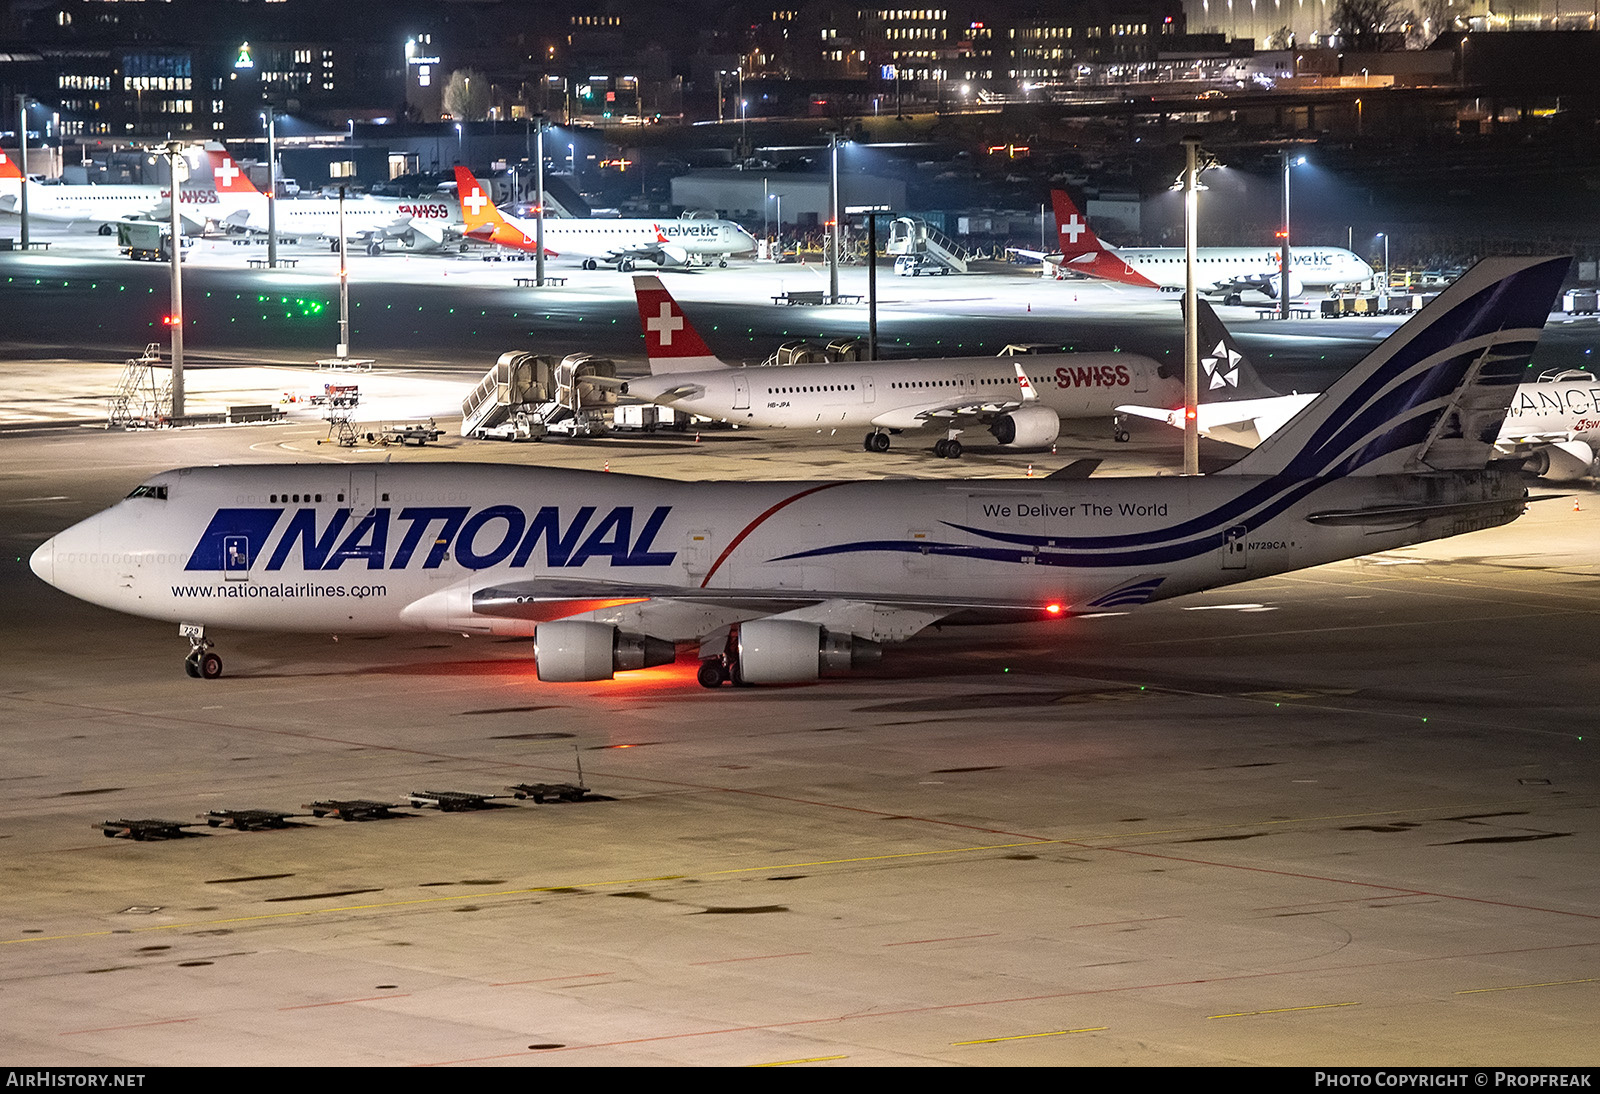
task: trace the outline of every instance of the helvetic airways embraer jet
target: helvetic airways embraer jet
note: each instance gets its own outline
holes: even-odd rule
[[[825,429],[867,427],[863,448],[877,453],[890,449],[890,431],[938,428],[947,434],[934,444],[937,456],[956,458],[962,453],[959,435],[968,426],[985,426],[1002,446],[1025,449],[1049,447],[1059,435],[1061,418],[1115,417],[1120,404],[1182,405],[1182,378],[1167,375],[1154,360],[1133,353],[1090,353],[802,364],[769,368],[736,368],[714,355],[658,277],[642,275],[634,279],[652,376],[627,382],[626,394],[705,417],[753,427]]]
[[[1058,251],[1050,254],[1013,247],[1017,253],[1043,261],[1046,265],[1091,278],[1168,291],[1181,291],[1186,285],[1186,260],[1184,247],[1110,249],[1101,242],[1064,191],[1054,190],[1052,194],[1058,231]],[[1211,295],[1223,295],[1233,304],[1244,291],[1254,291],[1275,300],[1281,292],[1281,254],[1279,248],[1265,247],[1197,247],[1196,290]],[[1306,287],[1325,288],[1368,281],[1374,275],[1370,265],[1348,250],[1334,247],[1291,247],[1290,297],[1298,296]]]
[[[622,272],[632,271],[639,259],[664,267],[689,265],[693,259],[727,265],[727,256],[755,251],[757,244],[749,232],[731,221],[716,219],[679,219],[675,220],[544,218],[544,252],[550,256],[582,259],[582,268],[592,270],[602,263],[613,264]],[[496,208],[481,185],[466,167],[455,167],[458,195],[467,237],[516,250],[536,251],[536,222],[507,215]]]
[[[105,607],[178,623],[191,642],[189,673],[210,678],[222,672],[205,627],[337,632],[423,630],[533,636],[540,679],[583,682],[674,659],[674,643],[699,643],[701,684],[802,682],[857,663],[936,622],[1018,623],[1119,608],[1508,523],[1525,511],[1526,492],[1518,473],[1491,466],[1494,440],[1569,265],[1568,258],[1496,258],[1478,264],[1280,430],[1226,471],[1208,476],[990,481],[689,482],[540,467],[439,464],[221,466],[168,471],[145,480],[121,503],[50,538],[31,555],[33,571],[59,589]]]

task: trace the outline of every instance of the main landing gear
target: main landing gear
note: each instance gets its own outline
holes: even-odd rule
[[[1126,416],[1116,413],[1113,417],[1113,438],[1116,443],[1127,443],[1132,438],[1127,426]]]
[[[205,635],[203,625],[180,624],[180,636],[189,638],[191,649],[185,661],[185,670],[188,676],[195,678],[216,679],[222,676],[223,665],[221,657],[211,649],[214,644]]]
[[[866,435],[863,442],[864,450],[877,453],[887,452],[890,447],[890,437],[888,433],[880,431],[875,431]]]
[[[937,441],[934,446],[934,452],[937,457],[942,458],[959,459],[962,455],[963,447],[960,441],[954,438],[945,438]]]

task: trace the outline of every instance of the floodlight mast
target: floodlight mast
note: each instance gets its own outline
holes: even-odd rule
[[[185,416],[185,395],[183,365],[183,330],[184,326],[181,276],[182,248],[179,169],[184,145],[178,141],[169,141],[163,150],[169,159],[170,191],[169,208],[169,245],[171,268],[171,297],[169,318],[171,353],[171,399],[170,420],[176,422]]]
[[[1183,186],[1185,206],[1184,410],[1183,475],[1198,475],[1198,423],[1197,418],[1199,361],[1195,270],[1197,262],[1197,179],[1199,168],[1199,137],[1183,138],[1186,160]]]

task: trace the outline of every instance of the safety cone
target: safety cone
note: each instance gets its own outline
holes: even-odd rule
[[[1052,442],[1051,454],[1054,456],[1057,452],[1056,444]]]
[[[694,444],[699,444],[701,440],[701,436],[699,431],[697,430],[694,440]]]
[[[1033,466],[1030,462],[1027,467],[1026,477],[1033,477]]]
[[[604,463],[603,472],[610,472],[609,460]]]
[[[1579,500],[1575,498],[1573,505],[1573,512],[1580,512],[1581,508]]]

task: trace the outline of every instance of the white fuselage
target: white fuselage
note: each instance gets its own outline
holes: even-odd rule
[[[413,225],[423,228],[431,238],[442,238],[446,228],[460,225],[459,208],[453,199],[439,195],[418,200],[358,194],[344,200],[343,228],[346,239],[370,236],[396,235]],[[337,239],[340,229],[340,203],[337,197],[312,196],[278,199],[274,213],[279,236],[306,236]],[[266,232],[268,219],[266,194],[258,193],[228,194],[247,215],[244,222],[250,230]]]
[[[203,625],[289,631],[384,632],[411,628],[501,634],[530,634],[545,600],[564,604],[551,618],[628,600],[787,599],[800,603],[843,598],[885,604],[933,603],[964,610],[1082,612],[1145,602],[1508,522],[1523,510],[1525,492],[1516,478],[1489,473],[1298,480],[1233,476],[1053,481],[682,482],[575,470],[463,464],[314,465],[193,467],[155,475],[118,505],[62,531],[35,551],[31,564],[38,576],[75,597],[134,615]],[[1374,507],[1475,503],[1474,512],[1353,523],[1341,514]],[[662,639],[691,639],[706,632],[691,621]]]
[[[1277,248],[1202,247],[1197,249],[1196,283],[1201,286],[1278,277],[1281,269],[1281,254]],[[1367,263],[1348,250],[1334,247],[1292,247],[1291,252],[1291,276],[1306,287],[1321,288],[1367,281],[1373,276],[1373,270]],[[1163,289],[1181,289],[1185,287],[1186,261],[1184,248],[1121,248],[1114,253],[1139,274]]]
[[[747,231],[730,221],[709,219],[673,220],[548,218],[544,219],[544,247],[558,257],[606,259],[621,255],[640,254],[658,249],[679,250],[688,255],[718,257],[755,251],[756,243]],[[524,247],[534,247],[537,228],[536,220],[501,214],[511,228],[522,233]]]
[[[1509,443],[1521,440],[1557,437],[1593,443],[1600,440],[1600,381],[1547,381],[1519,385],[1499,435],[1500,442]]]
[[[940,423],[927,417],[946,407],[1017,403],[1022,398],[1014,365],[1023,364],[1038,396],[1037,406],[1052,409],[1062,418],[1111,417],[1119,405],[1137,402],[1165,405],[1182,399],[1181,379],[1160,377],[1156,361],[1136,354],[1112,353],[1065,354],[808,364],[666,373],[629,381],[627,393],[701,416],[743,425],[773,428],[819,428],[851,425],[902,429]]]
[[[170,191],[168,187],[141,185],[48,185],[29,181],[27,185],[28,214],[43,221],[73,223],[108,223],[136,217],[153,217],[167,213]],[[193,222],[221,219],[241,206],[232,195],[220,192],[209,186],[180,187],[179,213]],[[0,180],[0,196],[19,196],[21,179]],[[10,206],[13,212],[20,212],[20,202]]]

